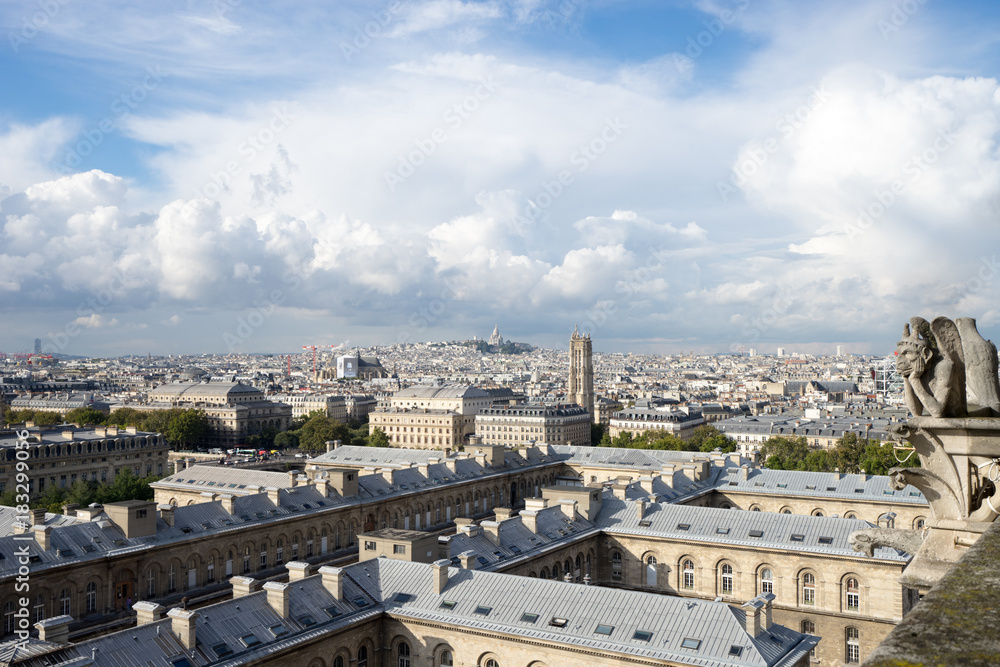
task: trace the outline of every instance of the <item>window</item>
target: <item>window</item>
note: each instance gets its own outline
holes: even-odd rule
[[[849,611],[860,611],[860,590],[858,580],[854,578],[848,578],[846,582],[846,609]]]
[[[803,604],[810,605],[815,605],[815,576],[810,573],[805,573],[803,577],[802,600]]]
[[[404,545],[400,545],[396,544],[398,545],[393,545],[393,553],[396,554],[405,554],[406,552],[406,546]]]
[[[729,657],[737,658],[741,656],[744,647],[736,645],[731,645],[729,653]]]
[[[773,593],[773,575],[771,569],[765,568],[761,570],[760,579],[760,593]]]
[[[69,589],[63,589],[60,596],[60,615],[70,615],[71,598]]]
[[[489,615],[492,610],[492,608],[480,605],[475,608],[474,613],[479,615],[483,615],[485,616]]]
[[[439,663],[439,667],[453,667],[454,661],[452,652],[449,650],[443,650],[440,656]]]
[[[344,667],[344,660],[342,656],[338,656],[334,659],[333,663],[333,667]]]
[[[848,627],[846,630],[846,651],[845,662],[849,664],[855,664],[860,663],[860,635],[858,629],[854,627]]]
[[[611,561],[612,565],[611,571],[612,581],[622,581],[622,554],[617,551],[612,553]]]
[[[522,622],[531,623],[535,623],[540,615],[532,613],[524,612],[519,620]]]
[[[693,590],[695,586],[695,579],[694,566],[692,560],[685,560],[682,565],[682,588],[686,590]]]
[[[357,667],[368,667],[368,650],[366,646],[361,646],[358,651],[357,663]]]
[[[640,641],[648,642],[651,640],[653,633],[649,631],[640,630],[636,630],[632,638],[633,640]]]
[[[405,642],[400,642],[397,648],[397,667],[410,667],[410,648],[408,644]]]
[[[97,588],[95,583],[93,581],[87,585],[86,592],[86,613],[94,613],[97,609]]]
[[[595,634],[606,636],[610,636],[614,630],[614,626],[599,624],[595,630]]]
[[[801,633],[806,634],[815,635],[815,625],[812,621],[804,620],[801,624]],[[815,647],[810,651],[810,657],[814,659],[816,658]]]
[[[283,541],[279,539],[276,544],[276,555],[275,564],[280,566],[283,562]]]
[[[370,541],[366,540],[364,544],[365,551],[373,551],[377,550],[377,543],[374,541]]]
[[[3,635],[12,635],[15,629],[15,619],[14,615],[15,611],[15,606],[12,601],[8,601],[4,607]]]
[[[252,633],[248,633],[240,637],[240,641],[248,648],[255,647],[261,643],[259,639]]]
[[[499,663],[494,659],[493,658],[489,658],[483,663],[483,667],[499,667]]]
[[[681,643],[681,648],[692,650],[698,650],[701,644],[701,640],[690,638],[684,638]]]
[[[445,600],[441,603],[440,607],[450,610],[454,609],[457,603],[454,601],[449,600]]]
[[[728,564],[724,564],[722,567],[721,584],[721,592],[725,595],[733,595],[733,587],[734,583],[733,570],[732,566]]]

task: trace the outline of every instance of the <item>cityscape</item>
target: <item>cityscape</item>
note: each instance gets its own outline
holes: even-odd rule
[[[197,667],[242,665],[324,667],[574,667],[605,665],[744,667],[1000,665],[997,555],[1000,551],[1000,326],[996,214],[1000,193],[1000,6],[980,0],[848,0],[830,4],[781,0],[306,0],[283,7],[244,0],[160,4],[10,0],[0,18],[0,397],[0,667]]]

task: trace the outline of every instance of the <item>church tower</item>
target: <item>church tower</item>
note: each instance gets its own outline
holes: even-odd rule
[[[587,409],[593,420],[594,413],[594,398],[592,356],[592,342],[589,334],[581,336],[576,326],[570,340],[570,363],[568,393],[568,400]]]

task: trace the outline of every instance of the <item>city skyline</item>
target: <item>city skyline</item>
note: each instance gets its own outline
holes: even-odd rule
[[[382,344],[486,337],[498,320],[505,338],[562,350],[575,323],[594,338],[595,351],[724,353],[742,350],[889,354],[911,314],[974,316],[985,338],[1000,338],[993,217],[1000,190],[997,29],[1000,8],[986,2],[848,2],[829,7],[783,1],[649,2],[512,0],[302,4],[282,12],[242,0],[220,0],[207,8],[139,7],[117,2],[90,8],[55,0],[11,3],[1,19],[0,67],[8,94],[0,105],[0,350],[29,350],[38,336],[45,351],[80,356],[286,351],[317,344]]]

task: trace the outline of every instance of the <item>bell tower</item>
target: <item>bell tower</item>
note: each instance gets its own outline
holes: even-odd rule
[[[589,334],[580,335],[576,325],[570,340],[570,364],[568,390],[568,400],[587,409],[593,420],[594,413],[594,400],[592,354],[592,342]]]

